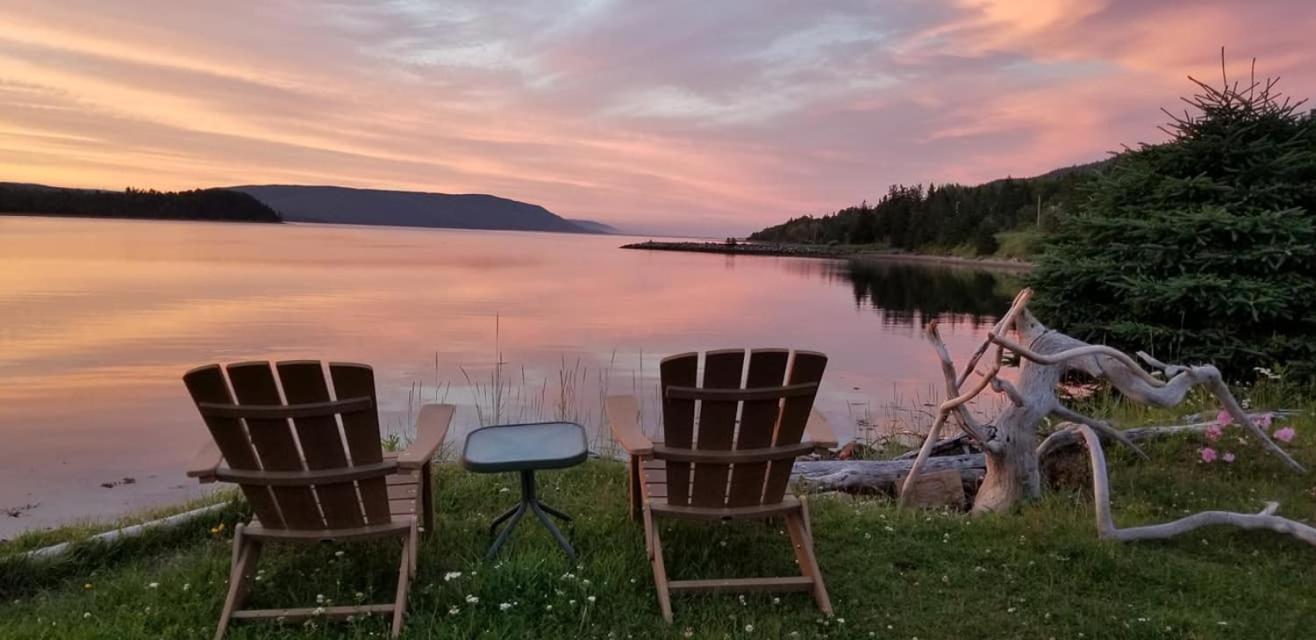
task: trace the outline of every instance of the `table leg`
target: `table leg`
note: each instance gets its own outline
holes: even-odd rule
[[[549,513],[571,523],[573,519],[563,512],[542,503],[538,500],[535,480],[533,471],[521,471],[521,494],[519,503],[498,516],[490,525],[490,535],[494,534],[500,524],[506,520],[507,524],[498,534],[486,555],[486,559],[493,559],[527,510],[531,511],[541,521],[557,543],[567,555],[571,563],[575,564],[576,556],[574,549],[562,533],[549,517]]]
[[[498,551],[506,541],[510,534],[524,514],[526,509],[526,504],[523,502],[516,506],[508,517],[511,517],[506,527],[499,533],[486,555],[486,560],[491,560],[496,556]]]
[[[522,495],[524,501],[543,524],[567,555],[573,565],[575,561],[575,551],[565,537],[558,529],[545,512],[546,509],[570,521],[563,513],[550,507],[546,507],[538,500],[534,473],[530,471],[521,471]]]
[[[523,510],[523,503],[519,503],[516,505],[509,508],[492,522],[489,529],[489,535],[494,535],[497,529],[498,525],[514,515],[518,510]]]
[[[571,564],[575,564],[576,558],[575,551],[563,535],[553,523],[541,507],[540,503],[536,501],[529,503],[531,509],[543,524],[566,554]]]
[[[567,522],[571,522],[574,520],[570,516],[542,502],[537,501],[538,506],[546,512],[559,518]]]

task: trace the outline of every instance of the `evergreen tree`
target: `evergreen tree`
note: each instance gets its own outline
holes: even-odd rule
[[[1192,108],[1163,128],[1172,136],[1169,142],[1126,150],[1093,182],[1087,204],[1064,222],[1031,278],[1038,294],[1035,306],[1049,324],[1090,341],[1107,342],[1124,349],[1145,349],[1164,360],[1217,363],[1231,377],[1251,376],[1250,367],[1284,365],[1303,378],[1316,375],[1316,119],[1275,91],[1275,80],[1216,88],[1193,79],[1202,92],[1185,100]]]

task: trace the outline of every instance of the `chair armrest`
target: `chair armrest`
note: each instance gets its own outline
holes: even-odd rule
[[[210,483],[216,481],[215,473],[223,461],[223,457],[214,441],[207,441],[196,453],[188,464],[186,473],[187,477],[196,477],[203,483]]]
[[[398,467],[404,469],[417,469],[425,466],[433,457],[444,441],[455,411],[455,406],[448,404],[428,404],[422,406],[416,422],[416,439],[397,456]]]
[[[838,443],[833,431],[827,420],[818,410],[813,409],[806,424],[805,434],[807,439],[820,449],[828,449],[835,448]]]
[[[651,455],[653,451],[653,444],[643,432],[638,421],[639,410],[636,398],[632,396],[608,396],[605,402],[605,417],[614,438],[631,456],[644,456]]]

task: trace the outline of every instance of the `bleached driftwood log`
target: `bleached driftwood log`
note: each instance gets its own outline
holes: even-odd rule
[[[802,483],[803,488],[811,492],[836,491],[855,493],[878,493],[895,494],[899,485],[909,473],[915,461],[906,459],[897,460],[797,460],[793,468],[792,476]],[[927,461],[922,472],[930,472],[953,469],[960,470],[966,493],[973,494],[986,471],[986,459],[982,453],[964,455],[935,457]]]
[[[1152,539],[1166,539],[1207,526],[1231,526],[1247,529],[1265,529],[1293,536],[1309,544],[1316,545],[1316,529],[1306,524],[1275,515],[1279,505],[1275,502],[1267,502],[1263,510],[1255,514],[1221,511],[1204,511],[1166,523],[1123,528],[1116,527],[1110,510],[1110,492],[1104,452],[1099,438],[1093,430],[1085,425],[1073,425],[1071,431],[1081,436],[1086,445],[1090,458],[1093,480],[1094,506],[1099,537],[1123,541],[1132,541]]]
[[[1245,413],[1214,366],[1169,366],[1143,354],[1138,354],[1167,378],[1162,380],[1142,368],[1131,356],[1105,345],[1093,345],[1047,328],[1028,312],[1026,306],[1032,291],[1023,289],[959,375],[933,322],[926,332],[941,361],[948,399],[938,406],[937,417],[904,482],[904,489],[909,490],[926,464],[946,422],[953,418],[985,453],[986,473],[973,502],[973,512],[1003,511],[1021,501],[1039,498],[1041,485],[1037,438],[1039,425],[1050,416],[1077,423],[1142,453],[1127,436],[1100,419],[1079,414],[1061,404],[1055,391],[1064,373],[1077,370],[1107,381],[1127,397],[1141,403],[1161,407],[1177,406],[1191,388],[1201,386],[1214,396],[1235,421],[1261,441],[1269,451],[1297,472],[1305,469],[1278,446]],[[989,387],[1010,400],[1006,408],[985,427],[972,416],[966,405]],[[1007,352],[1021,357],[1017,381],[1013,382],[999,377]],[[977,371],[978,362],[991,350],[985,371]],[[1007,337],[1012,329],[1017,339]]]

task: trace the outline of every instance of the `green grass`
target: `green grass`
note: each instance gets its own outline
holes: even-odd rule
[[[994,258],[1028,260],[1035,258],[1041,252],[1042,244],[1047,236],[1041,232],[1031,228],[1019,229],[1019,230],[1000,232],[995,235],[998,245]]]
[[[444,463],[436,475],[439,524],[421,551],[421,568],[413,587],[404,635],[410,638],[528,638],[763,637],[902,638],[1307,638],[1316,615],[1316,549],[1278,534],[1212,528],[1173,541],[1124,544],[1097,540],[1081,458],[1043,501],[1004,515],[970,518],[957,513],[897,511],[888,499],[821,495],[811,499],[817,550],[838,617],[825,621],[804,594],[675,596],[675,625],[668,627],[659,616],[639,525],[626,519],[624,468],[612,461],[593,461],[572,470],[541,474],[543,499],[578,517],[570,535],[581,553],[581,566],[571,567],[533,520],[523,522],[496,563],[482,562],[488,520],[516,498],[514,476],[476,476]],[[240,503],[210,519],[107,547],[79,549],[71,558],[44,565],[0,563],[0,638],[209,638],[218,615],[229,565],[231,527],[246,514]],[[1282,515],[1308,521],[1316,506],[1312,493],[1316,477],[1292,474],[1257,449],[1239,445],[1240,459],[1232,465],[1196,463],[1196,442],[1178,439],[1149,445],[1150,463],[1110,450],[1115,517],[1120,526],[1171,519],[1205,508],[1257,511],[1265,499],[1280,499]],[[389,600],[396,577],[396,545],[383,543],[273,547],[263,557],[261,577],[248,606],[311,606],[319,595],[337,604]],[[722,525],[674,524],[664,536],[672,578],[729,577],[794,571],[787,537],[778,525],[754,521]],[[347,623],[292,625],[235,624],[230,638],[382,637],[388,622],[379,617]],[[1316,420],[1306,416],[1293,421],[1300,435],[1290,448],[1299,460],[1316,469]],[[1167,413],[1134,409],[1100,397],[1087,402],[1128,423],[1166,421]]]

